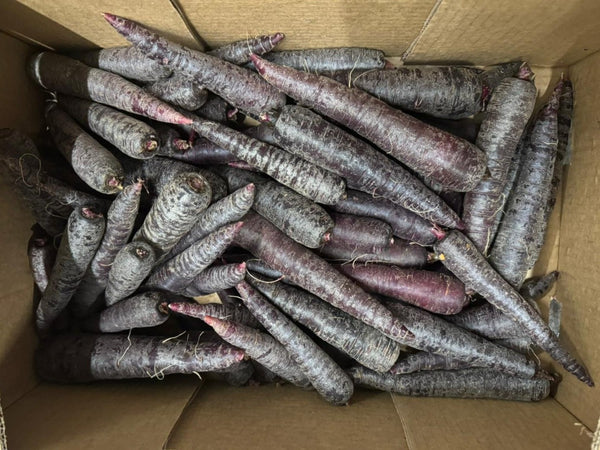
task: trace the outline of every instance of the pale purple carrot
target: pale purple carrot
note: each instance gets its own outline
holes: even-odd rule
[[[180,314],[200,319],[204,319],[205,315],[245,325],[254,328],[260,328],[261,324],[243,304],[220,304],[216,303],[200,304],[189,302],[173,302],[168,305],[170,310]]]
[[[407,374],[416,372],[438,370],[454,370],[475,367],[471,364],[460,360],[449,358],[445,356],[422,351],[421,352],[413,353],[400,358],[397,362],[389,371],[390,374],[395,375]]]
[[[106,286],[105,297],[106,306],[111,306],[134,293],[144,280],[149,274],[156,261],[156,255],[151,245],[142,241],[136,241],[125,245],[117,254],[111,266]]]
[[[155,81],[146,85],[145,90],[154,96],[168,103],[182,108],[189,111],[194,111],[201,107],[207,100],[207,92],[205,88],[199,85],[193,80],[179,73],[176,73],[167,78]]]
[[[324,244],[324,248],[330,244],[350,248],[355,254],[376,253],[391,246],[394,241],[391,227],[386,223],[378,219],[350,214],[334,213],[331,215],[334,221],[334,225],[331,231],[330,238]]]
[[[183,139],[178,131],[169,125],[160,122],[156,122],[152,124],[158,134],[160,142],[157,153],[156,154],[160,156],[164,156],[176,159],[184,160],[184,155],[190,150],[190,144],[187,139]]]
[[[384,52],[377,49],[358,47],[332,47],[330,48],[323,48],[296,50],[288,50],[271,52],[263,56],[269,61],[273,63],[313,73],[336,70],[352,69],[356,70],[382,68],[385,66]]]
[[[194,297],[208,294],[234,287],[246,277],[246,263],[241,263],[220,265],[208,268],[199,273],[185,289],[183,295],[190,297]]]
[[[220,58],[233,64],[241,65],[250,61],[250,55],[255,54],[262,55],[271,51],[286,36],[282,33],[273,33],[275,34],[263,35],[234,42],[217,48],[205,53]]]

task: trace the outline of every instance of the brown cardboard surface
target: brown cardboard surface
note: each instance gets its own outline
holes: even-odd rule
[[[355,45],[380,48],[388,55],[400,55],[410,44],[421,28],[436,0],[382,0],[367,2],[356,0],[305,1],[285,0],[265,0],[258,2],[227,0],[216,2],[209,2],[197,0],[179,0],[182,6],[200,34],[210,46],[222,45],[232,40],[242,39],[255,35],[278,31],[286,33],[284,41],[280,44],[280,48],[330,47],[338,46]]]
[[[537,0],[498,0],[494,1],[466,0],[461,1],[441,0],[437,9],[408,56],[409,62],[457,61],[489,64],[521,57],[533,64],[545,66],[569,65],[591,54],[600,49],[600,28],[597,21],[600,16],[600,3],[596,0],[573,0],[541,2]]]
[[[198,386],[199,380],[194,377],[168,377],[163,381],[142,381],[132,380],[117,382],[105,382],[86,385],[60,385],[43,383],[4,411],[10,449],[115,449],[161,449],[173,426]]]
[[[588,449],[592,440],[588,435],[580,433],[581,427],[574,424],[578,421],[555,401],[550,399],[537,403],[524,403],[493,400],[446,399],[401,397],[394,395],[393,400],[404,424],[407,441],[411,450],[446,449],[475,450],[483,449],[492,450],[510,450]]]
[[[561,275],[556,293],[563,303],[563,325],[561,339],[571,346],[586,364],[596,382],[600,384],[600,288],[599,269],[600,241],[597,237],[599,228],[598,224],[600,173],[600,90],[598,83],[600,76],[600,53],[575,64],[570,70],[575,92],[575,99],[572,161],[567,170],[563,191],[562,223],[559,256],[559,268]],[[578,382],[572,377],[566,376],[559,389],[557,399],[586,425],[594,430],[600,413],[600,388],[591,389]]]
[[[108,12],[126,17],[137,21],[149,27],[159,30],[165,35],[183,44],[196,48],[197,45],[169,0],[133,0],[125,1],[117,0],[87,1],[59,0],[17,0],[17,1],[77,34],[95,45],[102,47],[109,47],[129,44],[104,20],[101,13]]]
[[[315,391],[305,391],[290,385],[279,386],[271,385],[236,388],[219,383],[209,383],[198,392],[192,404],[188,407],[173,432],[166,446],[167,449],[195,449],[204,447],[214,449],[277,449],[281,448],[316,449],[344,448],[349,449],[371,448],[380,450],[387,449],[409,449],[405,440],[402,426],[388,393],[377,393],[359,390],[355,394],[349,406],[337,407],[326,404]]]

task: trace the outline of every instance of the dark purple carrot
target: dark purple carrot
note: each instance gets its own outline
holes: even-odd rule
[[[268,35],[263,35],[234,42],[217,48],[205,53],[220,58],[233,64],[241,65],[250,61],[250,55],[255,54],[262,55],[271,51],[285,37],[283,33],[276,33]]]
[[[273,146],[249,137],[241,133],[216,123],[197,118],[192,128],[201,135],[234,154],[238,158],[244,160],[281,183],[301,194],[319,203],[334,204],[345,197],[345,183],[343,179],[322,168]]]
[[[541,277],[533,277],[526,280],[525,281],[519,290],[519,293],[526,299],[534,301],[538,301],[546,295],[554,285],[559,276],[559,271],[553,271]]]
[[[460,220],[441,200],[410,173],[365,142],[330,123],[318,115],[303,107],[290,105],[283,108],[276,122],[274,139],[285,149],[338,175],[345,178],[349,187],[370,193],[374,196],[381,196],[443,226],[456,227],[461,225]]]
[[[69,162],[77,174],[88,186],[104,194],[116,194],[122,186],[124,171],[120,163],[107,149],[102,146],[88,134],[67,114],[52,103],[46,110],[46,119],[54,142],[59,150]]]
[[[181,253],[173,257],[164,263],[155,270],[146,282],[146,286],[155,289],[159,289],[168,290],[177,293],[182,293],[189,284],[193,282],[194,278],[213,263],[229,246],[242,226],[242,222],[237,222],[220,228],[199,241],[193,244]]]
[[[465,140],[471,143],[475,144],[481,123],[478,118],[450,119],[445,119],[417,113],[411,113],[411,115],[424,122],[441,129]]]
[[[516,401],[541,401],[550,394],[550,381],[547,377],[525,378],[520,378],[489,369],[477,368],[446,371],[442,370],[399,375],[383,374],[372,371],[362,367],[353,367],[349,372],[356,384],[362,386],[395,393],[400,395],[424,397],[446,397],[498,399]]]
[[[247,135],[253,138],[267,143],[273,145],[279,146],[279,145],[275,136],[275,127],[269,122],[263,122],[257,126],[253,126],[246,128],[243,132]]]
[[[345,372],[324,352],[289,319],[280,311],[272,305],[258,292],[246,283],[238,284],[237,289],[245,304],[252,313],[261,323],[269,333],[283,345],[291,357],[304,373],[317,392],[329,402],[338,405],[347,404],[353,393],[353,386],[352,382]]]
[[[171,70],[163,65],[147,57],[133,46],[127,47],[118,47],[108,48],[77,54],[76,58],[89,66],[94,67],[120,75],[127,78],[145,82],[150,82],[169,77],[171,74]]]
[[[183,151],[178,151],[170,152],[169,157],[185,162],[196,165],[207,165],[226,164],[238,159],[230,152],[222,148],[208,140],[202,137],[196,137],[191,145],[188,141],[184,141],[187,148]]]
[[[63,383],[82,383],[107,379],[148,378],[162,380],[165,375],[178,373],[188,374],[225,369],[244,359],[244,352],[222,342],[201,342],[132,335],[118,334],[65,334],[50,339],[42,343],[35,356],[35,366],[37,374],[43,379]]]
[[[111,306],[134,293],[144,280],[149,274],[156,261],[156,256],[152,246],[145,242],[141,241],[126,244],[117,254],[112,264],[106,285],[105,300],[107,306]]]
[[[551,100],[540,112],[531,133],[529,143],[522,158],[521,166],[514,189],[508,200],[504,215],[490,254],[490,263],[514,288],[519,289],[525,278],[527,271],[533,267],[540,253],[546,226],[543,222],[544,214],[550,193],[557,148],[557,112],[559,104],[559,96],[562,85],[560,81],[554,90]]]
[[[48,285],[40,301],[36,314],[36,324],[39,331],[44,335],[48,332],[53,323],[68,304],[76,290],[82,278],[100,243],[105,227],[104,217],[88,207],[76,208],[69,217],[68,224],[58,249],[56,260],[49,279]]]
[[[219,228],[233,222],[238,221],[249,211],[253,203],[255,194],[255,186],[250,183],[236,190],[229,195],[217,201],[209,206],[197,216],[197,220],[192,227],[177,243],[172,249],[171,254],[175,255],[180,253],[196,242],[205,237]]]
[[[285,96],[275,88],[263,82],[255,73],[215,57],[185,47],[170,41],[130,20],[110,14],[105,13],[104,17],[114,28],[148,57],[168,66],[173,70],[191,78],[197,83],[225,99],[235,107],[259,116],[279,108],[285,104]]]
[[[221,266],[210,267],[198,274],[187,287],[183,294],[189,297],[194,297],[208,294],[234,287],[246,277],[246,263],[242,263],[219,265]]]
[[[234,108],[222,98],[214,94],[209,93],[207,100],[196,112],[196,114],[205,119],[224,124],[231,123],[235,118],[231,116],[231,112]]]
[[[218,370],[213,372],[213,375],[216,375],[217,379],[221,379],[231,386],[238,387],[246,385],[250,380],[254,374],[254,367],[250,360],[243,360],[225,369]]]
[[[269,278],[273,280],[280,280],[289,284],[289,280],[280,272],[274,269],[269,266],[263,261],[259,259],[250,259],[246,261],[247,271],[253,272],[261,276],[259,277],[250,275],[251,278],[260,278],[265,277]]]
[[[145,240],[155,248],[157,260],[170,251],[180,238],[189,231],[197,219],[199,213],[203,211],[208,207],[211,197],[211,188],[206,179],[197,173],[183,172],[173,177],[161,190],[151,209],[145,219],[141,229],[134,235],[134,240]]]
[[[275,64],[291,67],[295,69],[315,73],[334,70],[357,69],[370,69],[383,68],[385,65],[384,53],[380,50],[370,48],[354,47],[335,47],[333,48],[325,48],[294,50],[277,51],[266,54],[264,58]]]
[[[284,379],[298,386],[305,388],[309,387],[311,383],[300,367],[290,355],[284,346],[271,336],[255,329],[229,320],[220,319],[209,316],[206,316],[202,319],[209,325],[228,343],[244,350],[245,354],[261,364]]]
[[[441,370],[452,370],[463,369],[473,367],[473,365],[469,363],[460,360],[449,358],[445,356],[422,351],[416,353],[410,354],[398,360],[397,363],[388,371],[392,375],[398,375],[424,371]]]
[[[138,159],[146,159],[155,155],[160,145],[156,131],[145,123],[128,115],[107,106],[82,99],[63,95],[59,95],[59,104],[75,120],[85,127],[112,144],[122,152],[130,157]]]
[[[449,322],[468,330],[488,339],[493,340],[526,337],[526,332],[522,327],[507,315],[502,312],[494,306],[486,302],[486,303],[468,308],[457,314],[446,318]]]
[[[385,305],[397,318],[401,320],[414,337],[410,346],[417,349],[461,360],[477,366],[491,368],[524,377],[532,377],[536,372],[536,366],[522,355],[490,342],[482,337],[419,308],[413,307],[394,300],[386,300]]]
[[[114,107],[118,109],[148,117],[160,121],[182,125],[189,124],[190,120],[178,112],[166,103],[159,100],[149,94],[141,88],[117,75],[98,69],[91,68],[80,62],[67,57],[49,52],[43,52],[34,56],[29,62],[29,71],[34,80],[41,86],[46,89],[73,96],[83,98]]]
[[[175,302],[168,305],[169,309],[177,313],[200,319],[204,319],[205,315],[245,325],[254,328],[258,328],[261,326],[259,322],[246,307],[241,304],[232,305],[212,303],[206,304],[200,304],[189,302]]]
[[[368,264],[372,263],[391,264],[401,267],[410,268],[417,268],[424,267],[429,260],[428,251],[422,246],[397,239],[395,239],[393,243],[386,248],[373,253],[355,251],[354,248],[346,245],[338,245],[334,242],[327,242],[318,252],[327,259],[337,263],[350,263],[354,264],[361,263]]]
[[[32,228],[32,234],[28,243],[28,252],[29,264],[35,284],[43,295],[47,287],[50,275],[56,256],[56,250],[52,238],[39,224],[35,224]]]
[[[254,55],[252,59],[260,74],[268,81],[299,102],[331,118],[373,142],[377,146],[415,171],[433,179],[448,189],[458,191],[468,191],[475,186],[485,171],[485,155],[475,146],[450,134],[423,123],[368,94],[359,90],[350,88],[326,77],[319,76],[272,64]]]
[[[182,159],[185,154],[190,148],[190,144],[187,139],[182,138],[179,132],[169,125],[159,122],[154,122],[152,125],[158,135],[160,143],[156,155],[169,157],[176,159]]]
[[[398,358],[400,351],[400,345],[373,328],[321,300],[317,297],[303,290],[286,285],[282,283],[260,282],[253,280],[247,280],[276,306],[292,319],[305,326],[320,338],[347,354],[361,364],[374,370],[382,372],[388,371]]]
[[[499,339],[491,340],[496,344],[505,347],[521,354],[529,356],[533,353],[535,353],[534,345],[531,340],[527,335],[523,337],[518,337]]]
[[[483,101],[484,99],[484,104],[489,96],[502,81],[507,78],[514,77],[529,81],[535,76],[526,62],[520,61],[512,61],[489,66],[480,74],[484,90]]]
[[[106,333],[111,333],[129,330],[135,328],[145,328],[157,326],[163,324],[169,318],[168,299],[162,292],[150,291],[130,297],[119,302],[88,318],[82,324],[82,329],[89,332]]]
[[[330,244],[334,246],[341,246],[351,249],[354,254],[366,254],[376,253],[391,246],[394,241],[391,227],[386,223],[378,219],[350,214],[333,213],[332,217],[335,223],[331,231],[330,238],[324,244],[324,249]]]
[[[176,73],[167,78],[155,81],[145,86],[145,90],[154,96],[166,102],[189,111],[194,111],[201,107],[207,100],[207,92],[205,88],[199,85],[193,80],[179,73]]]
[[[361,265],[344,264],[338,267],[341,272],[353,279],[366,291],[380,294],[409,303],[436,314],[451,315],[460,312],[469,301],[469,297],[465,293],[465,286],[457,279],[445,274],[423,270],[403,269],[396,266],[373,264]]]
[[[446,267],[452,271],[461,281],[481,295],[496,307],[519,324],[537,345],[548,353],[568,371],[590,386],[595,385],[586,369],[562,347],[557,338],[544,322],[534,308],[521,297],[508,282],[501,277],[463,234],[457,231],[450,231],[434,246],[435,250]]]

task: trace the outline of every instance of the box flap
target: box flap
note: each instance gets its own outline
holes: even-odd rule
[[[88,385],[63,385],[43,383],[5,410],[5,416],[8,442],[11,449],[107,449],[149,449],[161,448],[181,413],[195,392],[199,382],[195,377],[171,376],[162,381],[134,380],[114,382],[100,382]]]
[[[597,21],[600,16],[600,2],[592,0],[578,0],[555,2],[540,2],[536,0],[505,0],[492,2],[472,0],[458,1],[440,0],[427,25],[406,56],[409,63],[438,61],[475,62],[482,64],[491,64],[502,61],[523,58],[533,64],[545,66],[569,65],[591,54],[600,49],[600,28]]]

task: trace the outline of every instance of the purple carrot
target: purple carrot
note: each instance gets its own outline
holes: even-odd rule
[[[149,274],[156,261],[156,255],[151,245],[142,241],[136,241],[126,245],[117,253],[110,270],[106,286],[105,299],[107,306],[111,306],[134,293],[144,280]]]
[[[442,370],[454,370],[475,367],[471,364],[463,361],[432,353],[422,351],[416,353],[410,354],[398,360],[398,362],[390,369],[389,374],[396,375],[406,374],[423,371]]]
[[[91,68],[80,62],[67,57],[49,52],[43,52],[34,56],[29,62],[29,71],[34,80],[45,89],[90,100],[111,106],[121,110],[141,115],[160,121],[182,125],[189,124],[190,120],[165,103],[155,98],[133,83],[128,81],[117,75],[98,69]]]
[[[559,276],[559,271],[553,271],[541,277],[535,277],[527,279],[520,288],[519,293],[526,299],[537,301],[543,298],[550,290],[554,285]]]
[[[353,383],[341,368],[289,319],[280,311],[272,305],[258,292],[246,283],[238,283],[237,289],[243,299],[244,303],[270,334],[282,344],[319,394],[329,402],[338,405],[347,404],[353,393]]]
[[[412,304],[426,310],[437,314],[450,315],[460,312],[469,301],[469,297],[465,293],[465,286],[457,279],[445,274],[422,270],[404,269],[394,266],[373,264],[363,265],[344,264],[338,267],[341,272],[353,279],[364,289],[369,292],[373,292]]]
[[[220,319],[209,316],[206,316],[202,319],[209,325],[227,342],[243,350],[249,357],[263,365],[281,377],[298,386],[305,388],[309,387],[311,383],[298,364],[292,358],[284,346],[271,336],[267,334],[241,324],[236,323],[232,321]]]
[[[208,294],[234,287],[246,277],[246,263],[242,262],[243,263],[221,265],[207,268],[196,276],[183,292],[185,296],[194,297]]]
[[[145,86],[145,90],[154,96],[168,103],[182,108],[189,111],[193,111],[199,108],[206,102],[207,96],[207,91],[193,80],[176,72],[168,78],[155,81]]]
[[[189,77],[199,84],[220,96],[240,110],[250,112],[259,116],[279,108],[285,104],[285,96],[275,88],[263,82],[255,73],[215,57],[182,46],[168,40],[133,21],[110,14],[105,13],[104,17],[114,28],[147,56],[169,67],[173,70]]]
[[[224,164],[238,160],[231,152],[222,148],[208,140],[202,137],[197,137],[191,145],[186,140],[187,148],[183,151],[172,152],[167,156],[181,161],[196,165],[209,165]]]
[[[90,208],[83,207],[75,209],[69,217],[68,224],[60,244],[47,287],[40,301],[36,314],[36,324],[39,331],[43,334],[47,333],[55,321],[68,304],[76,290],[82,278],[100,243],[105,227],[104,217]]]
[[[236,118],[231,115],[231,111],[233,108],[226,100],[214,94],[209,93],[207,100],[196,112],[202,118],[216,122],[225,124],[235,122]]]
[[[452,134],[474,144],[476,143],[477,136],[479,132],[481,123],[477,118],[451,119],[444,119],[431,116],[424,114],[410,113],[418,119],[428,124]]]
[[[404,168],[365,142],[337,127],[310,110],[299,106],[288,105],[283,108],[275,124],[275,133],[273,137],[278,144],[290,152],[321,166],[346,179],[348,186],[370,194],[374,197],[381,196],[428,219],[449,227],[461,227],[460,219],[440,199]]]
[[[42,295],[47,287],[50,275],[56,256],[56,250],[51,236],[40,226],[37,224],[32,227],[32,234],[28,243],[28,254],[29,264],[35,284]]]
[[[157,62],[147,57],[133,46],[119,47],[108,48],[86,52],[76,55],[76,58],[89,66],[94,67],[120,75],[126,78],[132,79],[144,82],[150,82],[169,77],[171,73],[171,70]]]
[[[539,347],[546,351],[569,372],[573,373],[576,377],[590,386],[595,385],[586,369],[562,347],[557,338],[544,322],[534,308],[521,297],[508,282],[501,277],[467,238],[461,233],[457,231],[449,231],[434,247],[441,260],[461,281],[481,295],[500,310],[519,324]]]
[[[178,302],[168,304],[169,309],[177,313],[200,319],[204,319],[205,315],[242,324],[254,328],[258,328],[261,326],[259,322],[246,307],[240,304],[234,305],[218,304],[214,303],[204,304]]]
[[[146,378],[162,380],[165,375],[179,373],[188,374],[220,370],[231,366],[244,358],[244,352],[225,343],[213,342],[200,342],[121,334],[63,334],[43,342],[35,356],[35,366],[37,374],[44,380],[65,383],[84,383],[96,380],[139,378]]]
[[[353,252],[358,254],[369,253],[376,253],[391,246],[394,241],[391,227],[386,223],[378,219],[350,214],[333,213],[332,217],[335,223],[331,231],[331,236],[329,240],[325,242],[324,248],[330,244],[344,246],[351,248]]]
[[[461,139],[423,123],[393,108],[364,92],[349,88],[328,78],[311,74],[272,64],[254,55],[252,59],[256,68],[265,79],[298,101],[333,119],[371,141],[383,150],[417,172],[432,178],[448,189],[459,191],[468,191],[475,186],[485,171],[485,155],[473,145]]]
[[[339,212],[377,218],[386,222],[392,227],[393,234],[405,240],[417,243],[421,245],[430,245],[434,243],[436,239],[433,231],[433,225],[429,222],[410,211],[399,206],[383,198],[380,198],[367,193],[353,190],[348,190],[347,198],[333,205],[333,209]]]
[[[481,305],[471,307],[455,315],[445,318],[454,324],[477,334],[491,340],[515,338],[521,338],[526,336],[525,330],[510,317],[502,312],[491,304],[487,302]]]
[[[362,367],[353,367],[349,372],[356,384],[362,386],[395,393],[400,395],[424,397],[445,397],[499,399],[517,401],[541,401],[550,394],[550,380],[546,377],[538,377],[530,379],[520,378],[489,369],[476,368],[457,370],[442,370],[399,375],[383,374],[372,371]]]
[[[189,151],[190,147],[188,140],[182,138],[179,132],[169,125],[160,122],[156,122],[152,124],[158,134],[160,141],[160,145],[156,154],[159,156],[164,156],[176,159],[183,160],[184,155]]]
[[[335,47],[333,48],[323,48],[296,50],[290,50],[271,52],[263,56],[269,61],[273,63],[313,73],[335,70],[354,69],[372,69],[385,67],[384,51],[370,48],[354,47]]]
[[[217,48],[206,53],[212,56],[218,57],[233,64],[241,65],[250,61],[250,55],[255,54],[262,55],[271,51],[286,36],[282,33],[276,33],[268,35],[263,35],[234,42]]]
[[[135,328],[145,328],[157,326],[163,324],[169,318],[168,299],[162,292],[150,291],[130,297],[119,302],[88,318],[82,323],[82,327],[85,331],[101,333],[111,333],[129,330]]]

